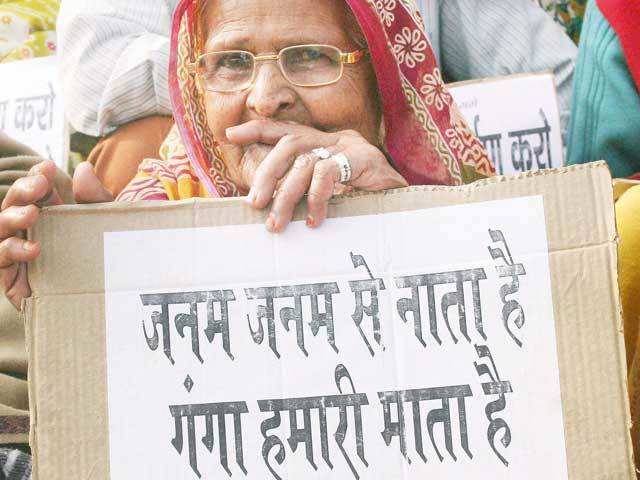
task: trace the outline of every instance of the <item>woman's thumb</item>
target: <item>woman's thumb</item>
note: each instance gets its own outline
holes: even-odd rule
[[[113,196],[102,184],[95,173],[91,164],[85,161],[81,163],[76,167],[73,178],[73,190],[76,203],[95,203],[110,202],[114,200]]]

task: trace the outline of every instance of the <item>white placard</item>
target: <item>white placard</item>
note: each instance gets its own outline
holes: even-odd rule
[[[62,169],[66,171],[68,159],[69,137],[57,75],[57,56],[51,56],[8,63],[0,65],[0,130],[34,150],[43,157],[53,160]]]
[[[310,230],[301,222],[292,223],[282,235],[267,234],[263,225],[105,233],[105,264],[110,478],[197,479],[232,478],[269,479],[421,479],[425,478],[506,479],[567,478],[563,424],[543,201],[537,196],[459,206],[327,220],[319,230]],[[380,338],[375,335],[374,308],[357,315],[357,291],[364,289],[362,306],[372,306],[371,289],[377,289]],[[413,284],[418,295],[421,321],[411,312]]]
[[[535,74],[514,76],[450,86],[450,91],[469,125],[485,146],[495,165],[498,173],[502,175],[511,175],[521,172],[546,168],[557,168],[564,165],[561,125],[553,75],[549,74]]]

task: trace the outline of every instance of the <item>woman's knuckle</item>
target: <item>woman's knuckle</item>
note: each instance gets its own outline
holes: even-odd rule
[[[279,143],[280,143],[282,147],[291,148],[295,148],[295,147],[300,141],[300,135],[296,134],[285,134],[281,139]]]
[[[327,161],[317,162],[314,168],[314,175],[319,181],[324,181],[328,178],[333,177],[332,173],[333,167],[328,159]]]
[[[9,262],[8,261],[12,259],[13,255],[12,254],[14,248],[17,242],[17,237],[9,237],[0,242],[0,265],[6,266]]]
[[[304,170],[308,168],[312,164],[313,160],[312,156],[308,152],[300,155],[296,156],[292,168],[300,170]]]
[[[346,129],[341,132],[343,136],[357,138],[362,138],[362,136],[358,131],[351,129]]]
[[[21,194],[29,187],[33,185],[33,180],[32,176],[26,176],[17,179],[10,188],[9,193],[17,194]]]
[[[307,199],[309,204],[313,205],[317,205],[323,202],[324,201],[324,197],[318,191],[314,190],[309,192],[308,191]]]
[[[256,120],[251,120],[249,123],[261,129],[263,129],[267,127],[270,123],[267,119],[254,119]]]

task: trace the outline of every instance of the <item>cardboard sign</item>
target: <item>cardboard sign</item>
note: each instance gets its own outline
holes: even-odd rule
[[[69,144],[69,134],[64,114],[62,98],[58,87],[57,68],[57,56],[47,57],[14,62],[0,65],[0,76],[2,88],[0,90],[0,131],[31,148],[44,157],[53,160],[65,172],[67,167]]]
[[[238,199],[47,208],[30,237],[42,241],[43,254],[29,271],[33,293],[26,306],[30,366],[31,436],[36,479],[91,478],[99,479],[296,478],[501,478],[536,479],[546,475],[553,479],[634,478],[616,278],[616,251],[611,179],[604,164],[591,164],[560,171],[491,179],[460,188],[427,187],[333,199],[328,222],[316,231],[304,227],[302,208],[284,235],[269,235],[264,229],[265,212],[255,212]]]
[[[449,90],[471,128],[484,145],[493,161],[498,174],[507,175],[534,170],[564,166],[564,158],[559,110],[556,94],[553,75],[546,74],[518,75],[494,79],[466,82],[449,85]]]

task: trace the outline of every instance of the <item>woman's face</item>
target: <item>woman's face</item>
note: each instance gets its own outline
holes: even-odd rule
[[[268,119],[293,122],[329,132],[349,129],[356,130],[375,146],[378,142],[380,116],[375,75],[367,57],[358,63],[345,66],[341,80],[334,84],[318,87],[298,87],[291,84],[284,78],[275,61],[257,63],[255,82],[248,89],[235,93],[204,92],[208,122],[215,139],[219,142],[232,180],[243,190],[247,189],[243,161],[244,149],[228,144],[225,132],[227,128],[258,119]],[[288,46],[306,44],[323,44],[336,46],[344,52],[351,52],[362,48],[349,33],[353,30],[344,0],[211,0],[206,12],[207,39],[204,52],[227,50],[246,50],[258,55],[273,54]]]

